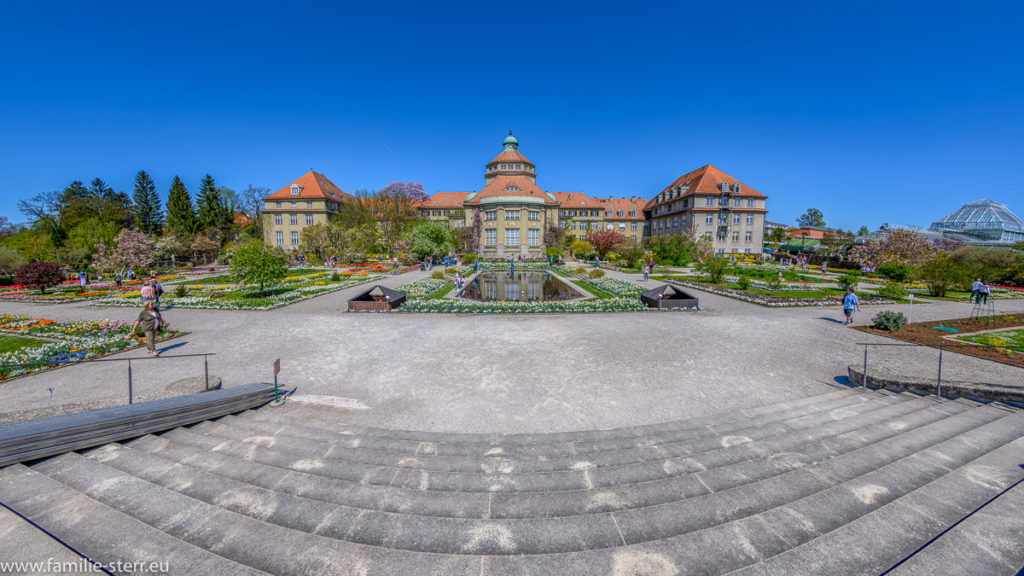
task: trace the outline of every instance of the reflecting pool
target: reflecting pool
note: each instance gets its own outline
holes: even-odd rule
[[[561,301],[583,297],[580,293],[552,274],[544,271],[484,271],[479,274],[465,287],[463,298],[480,301],[533,301],[540,302]]]

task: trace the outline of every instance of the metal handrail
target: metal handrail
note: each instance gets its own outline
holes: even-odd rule
[[[1009,349],[1011,347],[981,344],[932,344],[910,343],[873,343],[859,342],[855,345],[864,345],[864,356],[862,376],[862,389],[867,389],[868,346],[917,347],[930,347],[939,349],[937,378],[936,385],[936,395],[941,397],[942,358],[944,348],[988,348]]]
[[[215,353],[196,353],[194,354],[183,354],[160,356],[145,356],[133,358],[101,358],[74,360],[57,360],[45,362],[24,363],[14,364],[0,364],[0,368],[23,367],[57,365],[87,363],[114,362],[127,362],[128,374],[128,404],[133,404],[133,383],[131,362],[142,360],[155,360],[169,358],[203,357],[204,365],[204,372],[205,390],[209,391],[209,380],[208,357],[216,355]]]

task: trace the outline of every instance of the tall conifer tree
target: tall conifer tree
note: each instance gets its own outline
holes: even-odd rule
[[[163,223],[163,212],[159,196],[156,191],[156,187],[148,173],[144,170],[140,170],[137,174],[135,180],[135,187],[132,199],[134,204],[133,211],[133,223],[137,229],[149,235],[160,233]]]
[[[178,176],[175,176],[169,191],[167,206],[167,224],[170,229],[190,236],[197,231],[197,220],[190,196],[185,186]]]
[[[229,212],[212,176],[207,174],[200,184],[200,189],[197,199],[197,209],[199,224],[199,229],[203,231],[211,229],[222,230],[229,225]]]

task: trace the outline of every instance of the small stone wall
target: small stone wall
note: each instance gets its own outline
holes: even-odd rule
[[[349,311],[388,311],[390,308],[388,301],[379,302],[381,301],[348,301],[348,307]]]
[[[1024,403],[1024,387],[1014,387],[958,381],[942,380],[941,385],[942,396],[954,396],[1015,403]],[[901,391],[911,391],[929,394],[937,394],[937,378],[926,379],[903,376],[882,367],[875,367],[868,365],[866,387],[873,389],[887,389]],[[863,365],[848,365],[848,373],[850,384],[861,387],[864,383]]]

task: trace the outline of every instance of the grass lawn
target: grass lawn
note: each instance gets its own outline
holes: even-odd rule
[[[592,294],[596,297],[600,299],[608,299],[613,297],[612,295],[594,287],[582,283],[574,280],[569,280],[575,285]]]
[[[1017,351],[1024,352],[1024,329],[1016,329],[975,335],[969,335],[960,337],[959,339],[973,343],[993,346],[997,346]]]
[[[17,337],[0,335],[0,354],[38,347],[45,345],[47,342],[35,339]]]

